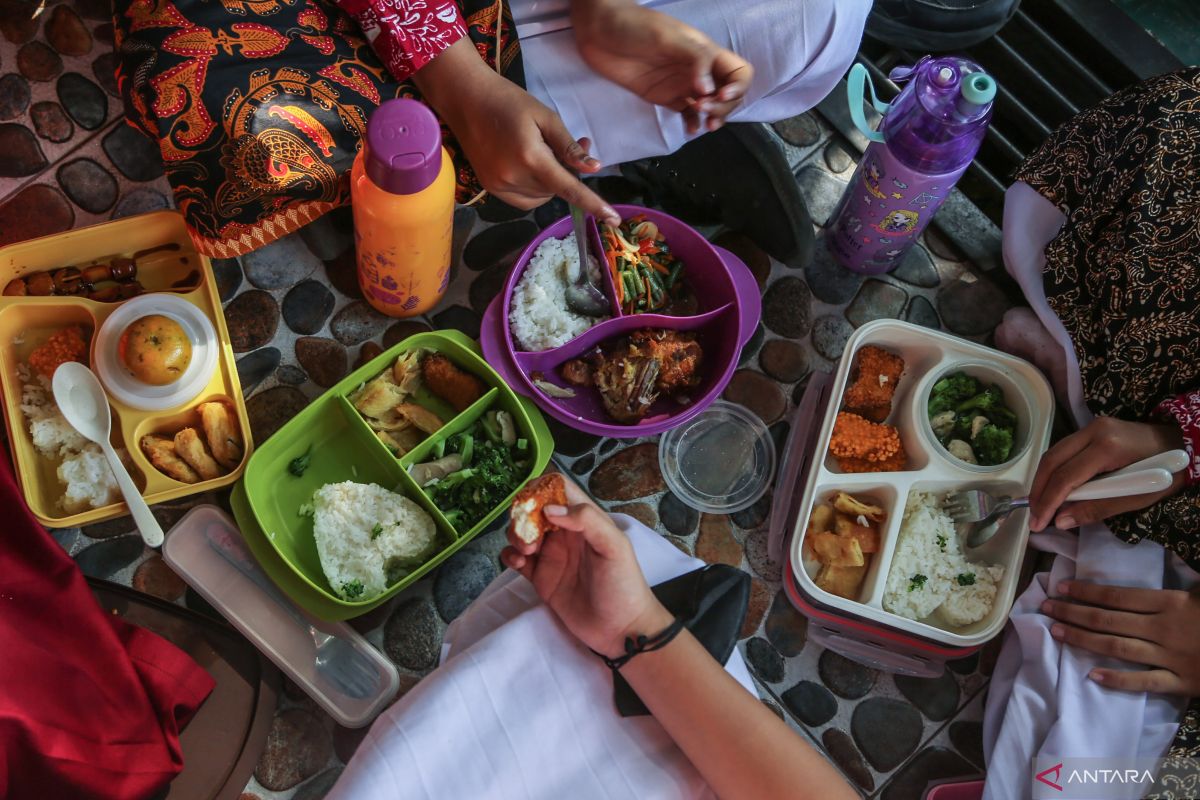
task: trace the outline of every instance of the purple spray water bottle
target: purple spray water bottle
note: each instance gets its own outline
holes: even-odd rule
[[[897,267],[979,150],[989,122],[997,83],[976,64],[961,57],[925,57],[911,67],[895,67],[888,76],[895,82],[909,82],[891,105],[879,102],[871,85],[872,105],[884,116],[878,132],[868,127],[863,110],[864,89],[870,79],[862,64],[855,64],[847,77],[851,115],[856,125],[871,141],[831,219],[827,238],[830,249],[842,267],[864,274],[882,274]]]

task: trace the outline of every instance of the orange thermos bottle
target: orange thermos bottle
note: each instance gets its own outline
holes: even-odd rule
[[[381,104],[368,120],[366,140],[354,162],[351,175],[351,191],[357,255],[359,285],[367,301],[380,312],[395,317],[416,316],[432,309],[444,295],[449,279],[456,175],[449,155],[443,146],[439,121],[426,105],[411,99],[394,99]]]

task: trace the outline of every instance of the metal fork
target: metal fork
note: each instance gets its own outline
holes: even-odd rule
[[[363,656],[351,641],[322,631],[310,622],[251,561],[240,542],[224,537],[216,542],[210,534],[210,545],[229,563],[249,579],[291,616],[302,628],[306,628],[313,641],[315,652],[314,664],[319,675],[340,693],[355,699],[365,699],[377,691],[381,680],[376,666]]]
[[[1189,460],[1185,451],[1176,450],[1154,456],[1077,487],[1066,499],[1072,501],[1127,496],[1161,491],[1172,484],[1172,474],[1187,466]],[[947,494],[943,506],[955,522],[972,525],[965,538],[968,547],[979,547],[998,531],[998,522],[1015,510],[1029,507],[1029,498],[996,497],[982,489],[970,489]]]

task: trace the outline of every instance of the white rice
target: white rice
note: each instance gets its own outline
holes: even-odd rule
[[[558,347],[577,337],[608,317],[592,318],[571,311],[566,304],[566,287],[579,273],[579,258],[574,233],[563,239],[548,239],[538,246],[513,291],[510,313],[511,330],[519,346],[526,351],[540,351]]]
[[[27,368],[17,370],[23,382],[20,408],[28,420],[31,442],[42,457],[60,462],[56,473],[59,481],[65,488],[58,502],[61,509],[68,515],[108,505],[119,500],[119,490],[114,476],[100,447],[80,435],[65,419],[54,402],[50,381],[41,375],[32,376]]]
[[[337,594],[347,600],[364,601],[377,596],[404,573],[416,567],[430,556],[436,544],[436,528],[432,517],[412,500],[373,484],[362,484],[349,481],[323,486],[313,497],[314,538],[322,568],[331,586]],[[364,590],[360,594],[352,588],[357,581]]]
[[[913,492],[908,499],[887,580],[883,600],[883,609],[910,619],[957,627],[977,622],[989,614],[995,601],[999,582],[1004,575],[1004,567],[968,561],[962,553],[952,519],[942,508],[941,498],[929,493]],[[963,585],[972,575],[975,582]]]

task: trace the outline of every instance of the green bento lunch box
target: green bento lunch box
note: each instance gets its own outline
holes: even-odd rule
[[[319,397],[256,449],[232,497],[235,514],[248,545],[267,574],[300,606],[320,619],[331,621],[349,619],[371,611],[423,577],[507,511],[518,489],[471,529],[460,535],[408,473],[408,466],[423,461],[439,441],[465,430],[490,409],[504,409],[513,416],[520,436],[530,443],[533,461],[527,479],[541,474],[549,461],[555,444],[542,415],[530,401],[517,396],[481,357],[478,343],[456,330],[416,334],[377,356]],[[438,529],[438,553],[379,595],[364,601],[346,601],[333,592],[320,565],[313,534],[313,520],[298,511],[322,485],[344,481],[374,483],[415,500],[432,516]],[[421,390],[415,401],[438,413],[447,424],[400,459],[383,444],[347,398],[356,388],[392,366],[399,354],[414,348],[440,352],[459,367],[480,377],[491,389],[466,410],[456,415],[439,399]],[[291,461],[308,453],[308,466],[298,478],[289,471]]]

